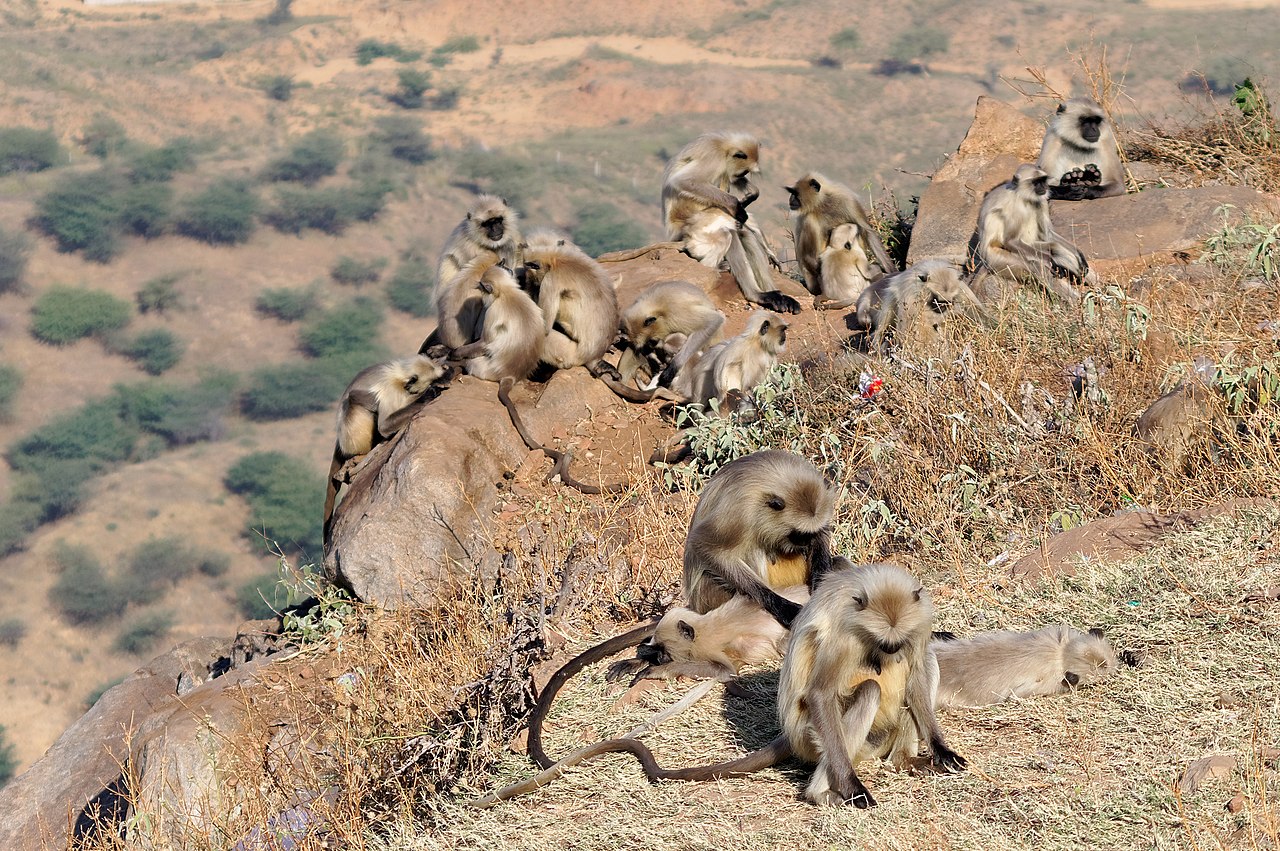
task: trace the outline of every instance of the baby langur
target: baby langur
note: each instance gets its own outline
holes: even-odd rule
[[[536,367],[541,357],[544,322],[541,310],[520,288],[512,271],[491,252],[473,258],[447,285],[449,296],[440,306],[440,328],[452,321],[459,330],[467,332],[464,340],[456,345],[446,340],[456,358],[463,361],[466,372],[481,379],[500,382],[507,378],[512,382],[526,378]]]
[[[833,299],[845,297],[828,292],[821,264],[821,255],[833,230],[844,224],[856,224],[856,237],[863,256],[877,272],[866,277],[873,281],[876,274],[892,274],[896,269],[876,231],[871,225],[865,210],[852,190],[817,173],[808,173],[786,189],[790,194],[789,207],[795,214],[793,229],[795,249],[806,287],[811,293]]]
[[[932,765],[948,772],[964,771],[967,762],[946,744],[934,710],[939,668],[930,642],[933,609],[927,593],[915,578],[896,565],[881,564],[831,572],[824,577],[794,623],[791,641],[782,665],[778,693],[778,710],[784,733],[795,755],[818,765],[804,794],[817,805],[850,803],[862,809],[876,804],[855,771],[858,761],[885,757],[902,766],[917,755],[920,737],[929,741]]]
[[[521,282],[525,289],[535,292],[543,317],[545,332],[541,356],[543,361],[561,369],[596,363],[610,347],[616,336],[619,319],[615,290],[611,281],[601,266],[571,243],[559,241],[554,244],[531,243],[525,251],[524,263],[520,270]]]
[[[1048,174],[1036,166],[1022,164],[1009,181],[987,192],[980,210],[977,238],[977,256],[993,273],[1010,277],[1021,282],[1038,284],[1071,303],[1079,302],[1080,295],[1071,284],[1096,283],[1097,278],[1080,250],[1056,233],[1049,216],[1048,193]]]
[[[1077,97],[1060,104],[1047,130],[1037,164],[1049,177],[1049,197],[1054,200],[1085,200],[1125,194],[1124,176],[1116,139],[1111,124],[1096,101],[1087,97]]]
[[[857,320],[870,334],[870,351],[884,355],[886,338],[891,332],[900,348],[908,348],[916,344],[931,344],[938,338],[941,325],[950,311],[955,310],[977,325],[990,325],[990,313],[960,277],[956,268],[946,260],[930,260],[919,263],[891,276],[882,278],[864,290],[857,299]]]
[[[726,263],[747,300],[779,313],[797,313],[801,307],[796,300],[776,290],[770,272],[770,265],[778,264],[762,234],[746,209],[760,195],[750,176],[759,172],[758,161],[759,146],[755,137],[740,133],[716,132],[702,135],[684,147],[669,163],[664,174],[662,204],[669,239],[680,241],[690,256],[707,266],[718,267]]]
[[[754,419],[756,407],[751,394],[755,387],[764,381],[776,363],[778,355],[784,350],[788,326],[781,316],[764,311],[755,311],[748,320],[747,326],[742,333],[707,350],[686,378],[676,382],[675,389],[685,394],[691,404],[705,404],[714,399],[718,400],[722,411],[744,414]]]
[[[631,381],[642,371],[657,378],[653,386],[670,387],[686,366],[698,355],[721,339],[720,334],[725,318],[700,287],[685,281],[667,281],[644,290],[622,314],[622,328],[631,344],[619,361],[619,369],[625,381]]]
[[[785,651],[789,632],[758,605],[743,595],[735,595],[732,599],[704,614],[682,607],[671,609],[658,621],[651,636],[637,647],[636,656],[650,666],[636,673],[636,679],[711,678],[727,682],[746,665],[766,663],[781,658]],[[802,606],[809,598],[809,591],[806,585],[795,585],[778,591],[782,596]]]
[[[323,515],[324,539],[328,541],[335,502],[342,468],[354,459],[368,453],[375,445],[394,436],[420,409],[415,404],[447,370],[429,357],[418,355],[369,367],[359,373],[345,390],[338,405],[337,437],[330,470]]]
[[[832,229],[826,245],[819,257],[819,277],[821,284],[820,292],[814,299],[815,309],[846,309],[856,304],[859,296],[873,281],[884,277],[881,267],[869,261],[863,242],[859,225],[847,223]]]
[[[437,265],[437,283],[442,285],[451,280],[467,265],[479,255],[486,252],[493,252],[512,270],[519,265],[518,247],[521,241],[516,214],[503,199],[489,195],[482,195],[475,199],[463,219],[451,233],[443,249]]]
[[[1028,632],[1004,631],[981,633],[969,639],[937,642],[932,645],[940,670],[937,703],[946,706],[983,706],[1014,698],[1061,694],[1080,686],[1099,681],[1114,674],[1118,664],[1117,656],[1099,629],[1083,633],[1062,624]]]

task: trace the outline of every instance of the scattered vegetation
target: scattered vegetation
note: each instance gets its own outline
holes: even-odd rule
[[[32,308],[31,332],[38,340],[55,345],[65,345],[90,336],[102,337],[127,325],[131,317],[131,308],[128,302],[101,291],[59,285],[52,287],[43,294]]]
[[[255,620],[272,618],[286,606],[287,592],[282,588],[279,575],[275,572],[268,572],[242,585],[236,592],[236,602],[241,615],[246,619]]]
[[[330,270],[330,276],[336,283],[358,287],[377,282],[387,262],[385,258],[372,258],[365,260],[343,255]]]
[[[422,56],[421,51],[408,50],[392,42],[385,42],[374,39],[365,39],[356,46],[355,56],[357,64],[363,66],[371,64],[375,59],[385,57],[392,58],[399,62],[408,62],[417,60]]]
[[[858,50],[861,45],[861,39],[859,30],[855,27],[847,27],[840,30],[831,36],[829,40],[830,47],[834,50],[845,52],[852,52]]]
[[[1240,58],[1232,56],[1217,56],[1209,61],[1202,72],[1194,71],[1186,76],[1179,84],[1180,88],[1185,91],[1206,91],[1210,94],[1222,96],[1233,95],[1236,84],[1243,82],[1256,72],[1253,67]]]
[[[264,178],[271,181],[299,182],[310,187],[321,179],[334,174],[342,161],[344,152],[344,143],[341,137],[332,130],[318,129],[306,134],[293,144],[290,149],[270,162],[264,172]]]
[[[336,357],[328,357],[300,362],[265,367],[255,372],[241,397],[241,412],[252,420],[268,421],[292,418],[315,412],[329,409],[340,396],[351,380],[361,369],[385,359],[385,354],[380,349]]]
[[[19,617],[8,617],[0,621],[0,643],[11,648],[16,648],[25,636],[28,630],[26,623]]]
[[[182,278],[182,273],[170,273],[147,280],[138,291],[135,296],[135,301],[140,313],[145,314],[152,313],[163,314],[179,306],[182,299],[176,285]]]
[[[299,333],[300,349],[310,357],[320,358],[371,353],[375,348],[383,317],[381,310],[376,302],[368,298],[362,297],[322,312],[304,326]]]
[[[212,244],[236,244],[246,242],[253,232],[259,200],[246,183],[231,179],[222,179],[188,200],[177,223],[178,231],[187,236]]]
[[[588,254],[594,256],[613,251],[640,246],[646,244],[648,235],[644,228],[614,205],[606,201],[594,201],[581,206],[576,213],[576,224],[571,231],[574,242]]]
[[[0,128],[0,174],[41,171],[60,164],[64,161],[64,155],[56,137],[52,131],[25,127]]]
[[[87,153],[100,159],[105,159],[124,150],[129,142],[126,129],[119,121],[103,113],[99,113],[93,117],[84,128],[78,141]]]
[[[303,319],[317,307],[318,297],[315,287],[304,287],[302,288],[272,288],[263,291],[255,301],[255,309],[260,313],[288,323]]]
[[[158,382],[147,382],[130,385],[117,385],[111,398],[120,419],[164,440],[168,446],[180,446],[204,440],[218,439],[225,434],[224,418],[235,402],[238,379],[234,374],[223,372],[210,372],[195,383],[166,384]]]
[[[12,421],[14,410],[14,401],[22,385],[22,375],[16,366],[5,364],[0,364],[0,424]]]
[[[111,581],[100,562],[87,547],[72,545],[59,541],[53,555],[58,576],[50,591],[50,600],[63,615],[74,624],[93,624],[121,615],[128,602],[121,588]]]
[[[420,109],[424,104],[424,94],[431,86],[431,73],[418,69],[406,68],[398,72],[398,89],[387,96],[388,100],[405,109]]]
[[[265,221],[278,230],[286,233],[299,234],[308,228],[331,234],[340,234],[355,221],[367,221],[376,217],[383,207],[385,195],[391,189],[387,183],[367,182],[353,185],[316,188],[282,187],[277,193],[276,205],[264,217]]]
[[[169,185],[162,183],[141,183],[122,190],[119,201],[118,223],[126,232],[149,239],[157,237],[165,233],[172,217],[173,191]]]
[[[423,123],[411,117],[400,115],[391,115],[377,118],[376,128],[370,138],[375,146],[384,150],[392,157],[414,165],[420,165],[434,158],[430,139],[423,131]]]
[[[138,146],[127,158],[125,169],[130,180],[135,184],[150,183],[161,183],[169,181],[178,173],[192,170],[195,165],[195,145],[190,138],[178,138],[167,142],[159,146]]]
[[[387,283],[386,294],[388,302],[392,308],[415,317],[424,318],[434,315],[435,307],[433,299],[434,283],[434,274],[430,265],[418,256],[409,256],[403,260]]]
[[[122,206],[120,195],[126,182],[117,174],[104,169],[93,172],[64,175],[49,192],[38,199],[31,224],[55,240],[59,251],[68,253],[81,252],[90,261],[108,263],[120,250],[120,218]]]
[[[261,88],[268,97],[279,102],[287,102],[291,100],[295,86],[295,78],[291,75],[280,74],[270,76],[262,81]]]
[[[319,557],[322,552],[321,510],[324,492],[323,476],[315,472],[308,463],[279,452],[256,452],[246,456],[231,467],[224,480],[226,487],[233,493],[244,496],[250,505],[252,518],[244,533],[265,552],[295,553]]]
[[[24,282],[24,276],[31,248],[30,241],[24,233],[0,228],[0,295],[20,290]]]
[[[121,354],[136,362],[150,375],[159,375],[169,370],[179,362],[186,346],[168,329],[153,329],[139,334],[119,347]]]
[[[124,594],[130,602],[146,604],[154,602],[164,595],[166,588],[173,586],[199,569],[202,558],[199,552],[176,537],[151,538],[137,546],[127,560],[121,580]]]
[[[139,616],[125,626],[113,643],[113,648],[118,652],[136,655],[147,651],[154,647],[156,643],[168,633],[172,626],[174,619],[171,614],[164,612],[152,612]]]
[[[6,784],[15,775],[18,765],[17,759],[13,752],[13,745],[6,740],[6,731],[3,725],[0,725],[0,787]]]

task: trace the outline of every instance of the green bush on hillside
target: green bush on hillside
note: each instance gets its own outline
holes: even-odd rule
[[[10,617],[0,621],[0,644],[13,648],[17,647],[25,636],[28,629],[25,621],[18,617]]]
[[[398,88],[394,92],[387,96],[388,100],[406,109],[417,109],[422,107],[424,103],[424,94],[431,86],[431,73],[418,69],[406,68],[398,72]]]
[[[323,312],[307,323],[299,333],[300,349],[311,357],[320,358],[349,355],[369,351],[375,346],[383,317],[378,304],[367,298],[358,298],[348,303]]]
[[[113,643],[113,648],[118,652],[132,654],[140,654],[152,648],[172,627],[174,620],[173,615],[163,612],[151,612],[137,617],[125,626]]]
[[[254,373],[240,399],[241,412],[250,419],[261,421],[288,419],[331,408],[357,373],[367,366],[386,360],[386,354],[378,348],[337,357],[329,357],[265,367]]]
[[[933,55],[945,53],[949,47],[949,37],[945,30],[930,26],[919,26],[914,29],[903,32],[892,42],[889,53],[889,58],[904,63],[923,60]]]
[[[343,255],[330,270],[330,276],[337,283],[357,287],[378,282],[386,262],[386,258],[373,258],[365,260]]]
[[[161,314],[178,306],[180,302],[180,295],[175,284],[183,277],[178,273],[170,273],[150,279],[144,283],[135,296],[135,301],[140,312],[144,314],[155,312]]]
[[[121,191],[119,199],[119,224],[127,232],[149,239],[157,237],[165,233],[172,216],[173,192],[170,186],[162,183],[145,183],[131,186]]]
[[[88,336],[101,336],[124,327],[131,319],[131,309],[128,303],[105,292],[65,286],[54,286],[44,293],[32,308],[31,332],[38,340],[55,345],[65,345]]]
[[[6,741],[6,732],[4,726],[0,724],[0,788],[4,785],[15,775],[19,762],[13,752],[13,745]]]
[[[288,592],[281,584],[278,572],[269,572],[261,575],[257,578],[246,583],[237,590],[236,597],[237,606],[242,617],[251,620],[272,618],[287,605]]]
[[[407,50],[392,42],[385,42],[374,39],[365,39],[358,43],[355,53],[355,58],[358,65],[364,66],[368,65],[377,58],[388,57],[400,62],[414,61],[421,57],[421,51]]]
[[[577,222],[572,231],[573,241],[585,252],[593,257],[608,252],[645,245],[648,236],[646,230],[610,202],[600,201],[587,203],[578,209],[576,216]]]
[[[107,263],[120,251],[120,226],[122,178],[113,172],[100,170],[91,173],[65,175],[49,192],[38,199],[31,223],[57,243],[58,250],[65,253],[80,252],[90,261]]]
[[[287,322],[293,322],[305,318],[317,305],[317,294],[313,286],[303,288],[271,288],[261,292],[255,302],[255,309],[260,313]]]
[[[5,364],[0,366],[0,423],[12,421],[14,400],[22,384],[22,376],[17,367]]]
[[[239,180],[225,179],[211,185],[202,192],[189,199],[178,222],[178,231],[185,235],[212,244],[235,244],[247,241],[253,232],[258,204],[258,199],[248,185]]]
[[[402,115],[380,116],[375,125],[375,129],[370,138],[375,145],[386,150],[391,156],[414,165],[425,163],[434,157],[430,139],[423,131],[423,126],[421,122],[409,116]]]
[[[194,144],[190,138],[178,138],[167,142],[159,146],[140,148],[129,156],[125,168],[130,180],[135,183],[150,183],[170,181],[176,173],[189,171],[195,167]]]
[[[120,615],[128,603],[120,589],[108,577],[101,564],[88,548],[59,542],[54,552],[54,559],[60,574],[49,592],[51,602],[67,619],[76,624],[96,623]]]
[[[264,215],[264,222],[284,233],[299,234],[308,229],[313,229],[334,235],[342,233],[353,221],[346,189],[327,188],[281,188],[277,193],[275,206]]]
[[[37,472],[25,472],[15,477],[11,498],[3,513],[5,519],[13,521],[7,528],[8,533],[16,536],[11,542],[13,546],[20,547],[26,534],[41,525],[74,513],[82,504],[85,497],[85,485],[101,469],[101,465],[89,459],[54,459],[46,460]]]
[[[343,157],[344,145],[343,139],[331,130],[318,129],[309,132],[292,145],[288,151],[270,162],[264,172],[265,179],[273,181],[299,182],[310,186],[323,178],[334,174]]]
[[[30,241],[25,234],[0,228],[0,294],[19,290],[22,286],[31,246]]]
[[[144,604],[153,602],[162,596],[168,587],[172,586],[197,571],[200,561],[199,553],[176,537],[161,538],[151,538],[137,546],[127,559],[120,583],[123,595],[131,602]]]
[[[85,404],[77,410],[58,416],[10,446],[6,454],[10,466],[19,471],[40,474],[48,463],[59,460],[86,460],[98,468],[129,459],[139,435],[138,429],[120,419],[118,405],[112,399],[100,399]]]
[[[126,128],[117,120],[105,114],[99,113],[85,126],[78,141],[87,153],[99,159],[105,159],[124,150],[129,143]]]
[[[117,385],[111,398],[122,420],[165,439],[172,447],[221,437],[224,432],[224,418],[234,403],[238,379],[233,373],[215,372],[202,378],[198,383],[170,385],[154,382],[131,385]]]
[[[25,127],[0,128],[0,174],[41,171],[60,164],[64,161],[64,156],[56,137],[52,131]]]
[[[324,491],[324,477],[314,471],[304,462],[280,452],[257,452],[246,456],[230,468],[223,482],[231,492],[245,497],[251,507],[251,518],[245,533],[265,551],[271,552],[273,543],[286,553],[311,554],[318,557],[322,551],[321,511]]]
[[[431,267],[422,259],[415,257],[409,257],[404,260],[387,283],[386,292],[388,303],[395,309],[414,317],[423,318],[431,316],[436,312],[433,299],[434,281],[434,274]]]
[[[168,329],[153,329],[139,334],[120,348],[121,353],[139,364],[149,375],[160,375],[175,366],[181,359],[186,346]]]
[[[281,102],[287,102],[291,99],[295,85],[294,76],[285,74],[271,76],[262,81],[261,87],[263,91],[269,98]]]

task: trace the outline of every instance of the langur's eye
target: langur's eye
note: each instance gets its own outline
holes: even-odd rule
[[[748,159],[746,152],[738,151],[733,154],[733,158],[742,159]]]
[[[656,322],[657,318],[656,316],[651,316],[644,319],[643,325],[646,327],[652,326]]]
[[[782,498],[774,496],[770,498],[767,502],[768,507],[775,511],[782,511],[786,506],[785,502]]]

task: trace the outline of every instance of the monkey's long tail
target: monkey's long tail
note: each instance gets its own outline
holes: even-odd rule
[[[653,634],[657,620],[629,631],[592,647],[570,660],[553,675],[543,688],[530,718],[527,741],[528,754],[539,768],[550,769],[557,763],[546,754],[542,744],[542,726],[554,700],[559,691],[570,678],[587,666],[641,643]]]
[[[326,496],[323,512],[322,531],[323,548],[327,550],[331,540],[332,522],[337,493],[339,488],[336,478],[340,470],[344,460],[340,454],[339,449],[335,446],[327,483]]]
[[[672,241],[655,243],[638,249],[610,252],[599,256],[596,260],[601,263],[614,262],[622,262],[638,258],[657,250],[680,250],[684,248],[684,241]]]
[[[585,494],[596,495],[607,493],[617,493],[625,491],[627,486],[621,483],[612,484],[601,487],[583,483],[573,478],[569,471],[571,457],[569,453],[563,453],[545,446],[533,438],[525,426],[516,406],[509,397],[509,389],[515,382],[509,378],[504,378],[499,382],[498,395],[499,400],[507,410],[513,425],[526,445],[529,449],[542,452],[545,456],[553,461],[552,476],[559,474],[562,482]]]

